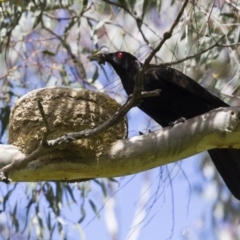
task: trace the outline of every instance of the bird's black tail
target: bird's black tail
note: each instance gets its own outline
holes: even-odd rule
[[[240,200],[240,149],[212,149],[208,151],[212,160],[214,163],[218,171],[222,177],[227,186],[234,196],[239,200]]]

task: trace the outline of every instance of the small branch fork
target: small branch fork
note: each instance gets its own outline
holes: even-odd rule
[[[180,11],[177,16],[171,27],[168,31],[164,33],[163,38],[157,46],[151,52],[148,57],[145,61],[144,63],[142,72],[146,72],[145,71],[148,67],[150,63],[150,62],[155,55],[161,48],[166,41],[166,40],[170,39],[175,28],[179,22],[189,1],[187,0],[185,0]]]

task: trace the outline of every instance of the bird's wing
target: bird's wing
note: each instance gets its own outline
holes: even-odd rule
[[[207,90],[192,79],[184,74],[175,69],[168,67],[161,67],[155,69],[156,73],[155,72],[156,75],[160,80],[179,88],[192,94],[202,100],[208,103],[212,103],[210,104],[215,108],[221,107],[228,106],[227,104],[207,91]]]

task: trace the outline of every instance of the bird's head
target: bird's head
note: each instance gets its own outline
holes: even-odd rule
[[[126,73],[129,74],[129,71],[133,71],[140,70],[139,67],[141,64],[137,59],[136,57],[127,52],[119,51],[118,52],[110,53],[98,53],[93,55],[88,59],[92,60],[96,60],[101,64],[105,64],[105,62],[108,62],[114,69],[120,77],[124,74],[125,75]]]
[[[96,60],[101,64],[105,64],[103,63],[108,62],[114,69],[119,76],[123,85],[124,88],[127,93],[127,94],[131,94],[133,91],[135,84],[135,80],[137,76],[141,69],[142,63],[139,62],[136,57],[135,57],[129,53],[121,51],[113,53],[111,53],[105,54],[107,53],[99,53],[95,54],[88,58],[91,60]]]

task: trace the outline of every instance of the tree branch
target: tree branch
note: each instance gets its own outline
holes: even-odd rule
[[[23,169],[15,169],[8,174],[15,181],[34,181],[57,180],[67,181],[71,180],[84,178],[111,177],[122,176],[136,173],[170,163],[213,148],[240,148],[240,107],[230,107],[228,108],[220,108],[182,123],[176,125],[172,128],[165,128],[159,131],[145,135],[134,137],[129,139],[119,140],[104,150],[102,155],[87,159],[77,159],[73,161],[62,160],[50,161],[34,161],[29,164]],[[0,145],[0,166],[14,162],[14,160],[20,160],[23,156],[16,147],[12,146]],[[35,154],[33,153],[25,158],[30,158]],[[12,153],[15,152],[16,156]]]
[[[184,58],[174,61],[162,63],[155,65],[158,66],[166,66],[175,65],[183,62],[196,57],[201,55],[206,52],[216,47],[231,47],[240,45],[240,43],[239,42],[230,44],[220,44],[220,42],[224,37],[223,35],[217,42],[207,48],[200,51],[194,54],[188,56]],[[151,64],[154,65],[156,64]]]
[[[178,15],[173,23],[171,27],[168,31],[164,33],[163,38],[160,42],[157,47],[152,50],[148,57],[145,61],[143,67],[143,73],[146,70],[151,60],[155,55],[161,48],[167,39],[171,38],[174,28],[176,27],[181,18],[183,14],[184,10],[188,3],[188,0],[185,0],[185,1]]]
[[[130,109],[138,104],[139,100],[147,97],[159,95],[160,91],[158,90],[147,92],[141,92],[141,89],[138,89],[128,100],[125,104],[118,109],[113,115],[101,124],[93,128],[89,128],[85,130],[67,133],[55,139],[51,140],[47,140],[47,136],[50,134],[50,130],[46,116],[42,105],[39,100],[37,101],[38,107],[46,129],[46,132],[43,134],[42,139],[37,149],[36,149],[27,156],[23,156],[21,159],[17,159],[9,164],[0,169],[0,178],[5,182],[12,181],[8,178],[9,172],[26,167],[29,163],[41,156],[42,156],[75,140],[86,138],[89,138],[96,135],[101,133],[119,122],[126,114]]]

